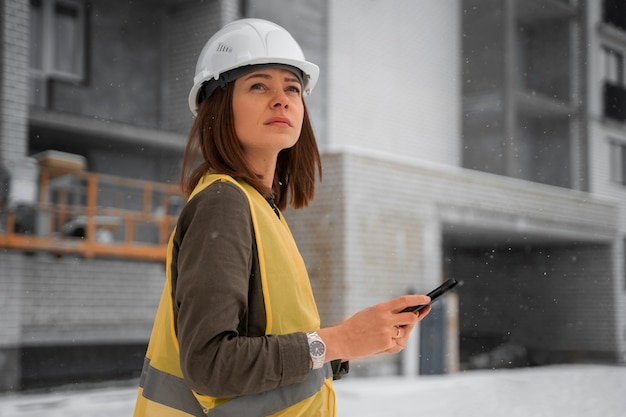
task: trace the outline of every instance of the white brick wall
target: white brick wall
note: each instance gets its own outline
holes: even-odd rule
[[[22,291],[22,272],[23,256],[7,251],[0,251],[0,349],[7,347],[19,346],[21,339],[21,315],[22,307],[21,303]],[[3,367],[0,362],[0,369]]]
[[[142,343],[148,340],[165,278],[164,268],[161,263],[107,259],[85,259],[71,256],[57,257],[42,252],[27,258],[22,271],[22,291],[21,302],[22,344],[32,346],[45,344],[90,343],[96,342],[113,343]]]
[[[4,42],[0,49],[1,55],[0,79],[2,95],[0,106],[0,161],[18,160],[25,156],[27,151],[27,140],[28,67],[29,11],[29,0],[5,0],[0,6],[2,10],[0,14],[2,21],[1,25]]]

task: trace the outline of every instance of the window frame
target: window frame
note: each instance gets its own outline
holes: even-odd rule
[[[32,84],[33,101],[40,103],[47,103],[49,81],[54,80],[77,83],[84,82],[86,70],[86,53],[85,46],[86,28],[85,5],[83,0],[30,0],[29,4],[31,16],[31,23],[30,33],[32,38],[30,43],[29,74]],[[73,69],[69,71],[59,68],[57,61],[58,55],[56,49],[58,38],[59,10],[64,8],[75,13],[75,23],[71,29],[75,32],[72,37],[74,44],[74,48],[70,53],[72,61],[66,60]],[[37,24],[41,24],[36,33],[34,26],[34,14],[37,10],[39,16]]]
[[[610,158],[610,179],[612,182],[626,187],[626,142],[615,138],[609,138]]]
[[[625,69],[626,63],[623,52],[615,48],[605,45],[602,48],[604,58],[603,61],[603,74],[602,74],[604,81],[611,83],[612,85],[625,86],[626,82],[625,75]]]

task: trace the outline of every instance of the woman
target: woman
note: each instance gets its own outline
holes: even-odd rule
[[[302,94],[313,89],[319,73],[317,66],[306,61],[297,42],[281,27],[260,19],[243,19],[225,26],[208,41],[200,55],[189,106],[197,116],[190,133],[183,164],[182,187],[188,199],[168,245],[167,278],[145,360],[134,416],[232,416],[335,416],[332,363],[382,353],[397,353],[403,348],[414,325],[430,311],[428,307],[420,313],[399,313],[405,306],[429,303],[427,295],[404,296],[362,311],[337,326],[320,329],[320,320],[304,264],[281,211],[290,203],[295,209],[306,206],[313,197],[316,171],[321,175],[320,157]]]

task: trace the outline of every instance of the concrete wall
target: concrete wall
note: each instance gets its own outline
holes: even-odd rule
[[[461,50],[465,58],[462,63],[463,82],[461,84],[463,99],[462,128],[464,139],[462,154],[464,167],[504,175],[506,172],[505,143],[502,139],[505,134],[504,115],[501,110],[504,102],[504,95],[501,87],[504,83],[505,73],[501,60],[505,52],[503,15],[503,3],[499,0],[468,0],[463,2],[462,37]]]
[[[236,6],[237,2],[216,0],[203,1],[183,2],[168,7],[166,11],[166,37],[167,53],[163,58],[167,74],[164,85],[164,119],[166,128],[174,130],[186,135],[193,121],[193,116],[189,109],[188,102],[188,94],[193,85],[196,65],[201,49],[213,34],[228,21],[233,20],[239,17],[239,12]]]
[[[60,111],[79,114],[109,120],[114,120],[140,126],[155,128],[160,127],[160,88],[163,78],[161,56],[164,51],[158,46],[162,43],[163,31],[162,9],[158,7],[147,8],[138,2],[95,0],[91,2],[86,14],[88,20],[87,29],[89,33],[86,59],[87,73],[85,80],[79,83],[72,83],[56,81],[51,83],[50,98],[50,108]]]
[[[149,7],[141,2],[95,0],[91,2],[87,12],[88,25],[87,70],[88,74],[84,82],[78,83],[53,82],[51,109],[120,122],[136,126],[165,130],[186,134],[193,118],[187,106],[187,96],[192,85],[196,61],[201,48],[211,35],[226,22],[239,17],[237,2],[216,0],[197,2],[161,2]]]
[[[330,70],[327,75],[328,101],[328,144],[330,148],[344,146],[357,146],[380,152],[403,155],[457,166],[461,164],[460,125],[460,11],[458,2],[425,2],[376,0],[367,2],[366,8],[361,1],[329,0],[328,5],[328,61]]]
[[[603,47],[610,47],[626,55],[626,36],[618,31],[611,30],[598,24],[602,16],[602,2],[589,2],[586,7],[587,15],[586,25],[589,47],[586,51],[587,62],[591,63],[587,68],[587,77],[586,82],[589,88],[588,105],[588,120],[589,152],[587,156],[589,163],[590,191],[595,194],[600,195],[619,201],[622,207],[626,199],[626,187],[614,181],[611,174],[612,163],[615,159],[614,150],[611,146],[611,142],[626,143],[626,130],[623,125],[604,117],[603,94],[603,86],[605,79],[605,67],[606,61],[603,53]],[[618,220],[616,226],[623,238],[615,245],[613,252],[613,263],[616,279],[614,283],[614,303],[616,310],[616,318],[618,322],[616,329],[617,342],[621,352],[626,352],[626,312],[625,255],[624,242],[623,237],[626,230],[626,210],[621,207]],[[621,360],[626,360],[626,354]]]

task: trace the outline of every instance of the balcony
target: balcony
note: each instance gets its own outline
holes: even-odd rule
[[[48,252],[60,256],[71,254],[87,257],[112,257],[164,261],[168,239],[184,202],[177,185],[166,184],[92,173],[81,170],[64,170],[39,164],[38,196],[37,204],[0,207],[0,248],[20,250],[27,252]]]

